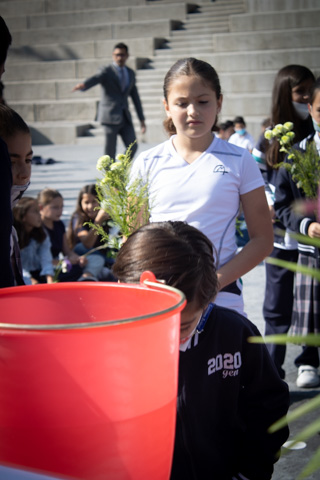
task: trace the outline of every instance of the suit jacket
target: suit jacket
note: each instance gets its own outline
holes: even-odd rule
[[[143,111],[140,99],[136,85],[135,74],[133,70],[127,67],[129,81],[126,88],[122,93],[117,68],[112,64],[100,69],[97,74],[85,80],[85,86],[84,91],[98,84],[101,84],[101,98],[98,109],[97,120],[102,124],[107,124],[116,125],[121,124],[124,115],[130,123],[132,120],[129,110],[128,101],[128,97],[131,96],[133,102],[139,119],[140,121],[144,121]]]

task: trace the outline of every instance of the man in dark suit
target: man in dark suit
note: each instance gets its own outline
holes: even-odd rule
[[[125,65],[129,55],[127,46],[123,43],[119,43],[115,45],[112,56],[113,60],[112,64],[105,67],[101,68],[97,74],[76,85],[73,90],[85,91],[98,84],[101,84],[101,99],[99,104],[97,120],[104,126],[106,135],[105,150],[105,154],[110,155],[111,158],[115,158],[117,135],[120,135],[126,147],[135,141],[136,137],[128,104],[128,97],[131,96],[141,125],[141,132],[144,133],[146,129],[142,107],[136,84],[134,71]],[[135,143],[132,150],[133,156],[137,149],[137,144]]]

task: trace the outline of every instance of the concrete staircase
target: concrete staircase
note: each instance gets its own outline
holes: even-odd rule
[[[112,49],[116,42],[123,41],[129,45],[131,55],[128,64],[136,70],[138,86],[146,116],[147,132],[140,140],[150,143],[158,142],[166,138],[163,128],[162,86],[164,75],[175,60],[187,56],[195,56],[211,63],[220,75],[224,98],[221,120],[243,114],[248,124],[248,129],[257,139],[262,119],[269,115],[271,89],[274,76],[278,69],[289,63],[304,64],[314,71],[316,75],[320,75],[320,0],[218,0],[214,1],[204,0],[189,2],[175,0],[0,0],[0,12],[7,22],[13,37],[13,44],[9,52],[6,72],[3,78],[7,103],[19,112],[32,127],[34,143],[104,143],[101,128],[94,120],[99,96],[99,86],[83,93],[70,91],[76,83],[93,74],[100,66],[110,62]],[[134,122],[138,125],[133,107]]]

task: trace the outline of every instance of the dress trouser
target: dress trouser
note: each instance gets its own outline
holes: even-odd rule
[[[119,125],[114,125],[108,124],[104,125],[105,135],[105,148],[104,153],[114,159],[116,154],[117,137],[119,134],[121,138],[127,149],[136,139],[135,131],[132,122],[130,121],[124,116],[122,121]],[[136,152],[137,148],[137,143],[135,143],[132,148],[132,158]]]
[[[263,314],[265,321],[265,335],[285,334],[289,330],[291,323],[293,302],[294,282],[294,273],[284,268],[274,265],[266,263],[266,279],[265,296],[263,306]],[[284,378],[285,373],[282,367],[285,358],[286,350],[286,345],[278,345],[267,343],[268,350],[272,358],[281,377]],[[298,250],[286,250],[275,247],[270,256],[271,257],[296,263],[298,258]]]

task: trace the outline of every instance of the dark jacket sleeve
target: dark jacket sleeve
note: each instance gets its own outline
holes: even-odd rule
[[[137,87],[135,82],[130,92],[130,95],[134,104],[137,113],[138,119],[139,117],[140,122],[144,121],[145,119],[143,112],[142,106],[140,98]],[[135,79],[135,74],[134,77]]]
[[[101,83],[102,82],[104,70],[102,69],[101,69],[94,75],[88,78],[84,81],[85,88],[82,90],[85,91]]]
[[[0,253],[0,288],[14,286],[14,278],[11,265],[10,248],[10,241],[13,222],[12,218],[11,199],[12,174],[11,171],[11,163],[6,144],[0,138],[0,201],[2,214],[1,217]]]
[[[298,233],[307,234],[308,228],[311,223],[315,221],[314,216],[307,217],[297,214],[293,208],[293,201],[301,200],[305,198],[303,191],[297,187],[296,183],[292,179],[291,173],[284,168],[280,168],[276,179],[275,202],[274,206],[276,215],[284,226],[289,229]]]
[[[288,437],[289,433],[288,427],[283,428],[277,432],[270,434],[267,429],[276,421],[286,415],[289,407],[289,392],[287,384],[279,377],[268,352],[264,344],[249,344],[244,346],[245,355],[244,362],[252,367],[245,370],[242,393],[240,399],[240,406],[246,429],[242,444],[240,446],[240,473],[252,480],[269,480],[272,475],[274,463],[278,460],[281,447]],[[258,330],[253,326],[253,333],[260,336]]]

